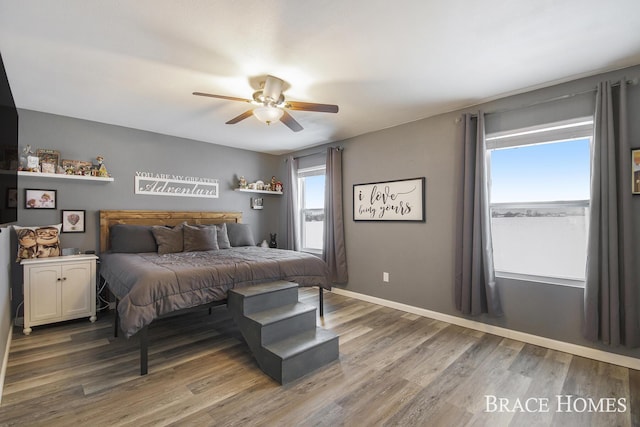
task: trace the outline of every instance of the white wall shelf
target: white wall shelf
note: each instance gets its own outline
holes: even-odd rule
[[[255,193],[268,194],[277,195],[281,195],[284,193],[283,192],[263,190],[260,190],[244,189],[237,188],[233,190],[235,191],[242,192]]]
[[[62,179],[81,180],[88,181],[109,182],[113,182],[115,178],[109,177],[100,177],[77,175],[58,174],[46,173],[34,172],[18,171],[18,175],[22,177],[39,178],[43,178],[47,179],[51,178],[56,179]]]

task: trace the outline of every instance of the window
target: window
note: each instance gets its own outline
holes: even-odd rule
[[[526,276],[530,279],[548,282],[582,286],[585,278],[586,254],[589,214],[590,180],[590,148],[593,121],[589,118],[552,124],[497,134],[487,135],[487,147],[489,154],[491,220],[495,267],[497,274],[512,277]]]
[[[302,251],[316,253],[322,253],[323,247],[324,207],[325,165],[298,169],[298,201],[300,220],[300,228],[301,234],[300,239]]]

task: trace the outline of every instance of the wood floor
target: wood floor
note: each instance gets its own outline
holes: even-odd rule
[[[94,325],[85,320],[35,328],[31,336],[24,336],[18,326],[14,331],[0,412],[0,425],[42,426],[256,426],[507,426],[640,426],[640,372],[510,340],[329,293],[325,295],[325,318],[318,323],[340,335],[340,360],[283,387],[261,373],[224,307],[215,308],[211,317],[205,311],[156,322],[150,329],[149,375],[139,376],[137,340],[112,337],[112,315],[103,314]],[[519,401],[524,410],[526,401],[534,412],[487,412],[487,395],[510,400],[503,409],[515,410]],[[316,304],[317,290],[301,290],[301,300]],[[600,398],[613,398],[607,407]],[[557,396],[571,400],[558,403]]]

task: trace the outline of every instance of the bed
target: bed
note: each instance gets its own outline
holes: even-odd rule
[[[330,289],[325,262],[310,254],[286,250],[256,247],[247,225],[242,225],[240,212],[205,212],[126,210],[100,211],[100,238],[101,258],[100,275],[116,299],[117,310],[115,334],[120,328],[127,337],[140,335],[141,375],[147,374],[147,327],[156,319],[200,307],[225,304],[228,289],[281,280],[294,282],[302,286],[315,286],[319,287],[320,311],[322,316],[322,290]],[[212,249],[197,239],[188,248],[188,236],[202,236],[215,228],[215,246],[223,249]],[[182,250],[170,246],[177,241],[178,230],[183,230],[180,238],[184,243]],[[223,237],[221,229],[228,235]]]

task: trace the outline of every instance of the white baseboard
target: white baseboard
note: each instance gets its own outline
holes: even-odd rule
[[[0,369],[0,405],[1,403],[3,394],[3,390],[5,379],[6,371],[8,363],[9,354],[12,338],[13,324],[9,327],[9,331],[6,343],[5,353],[2,360],[2,365]]]
[[[601,350],[556,340],[505,328],[438,312],[366,295],[334,287],[331,292],[341,295],[410,313],[460,326],[543,347],[587,358],[617,365],[636,370],[640,370],[640,359],[628,356],[616,354]]]

